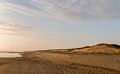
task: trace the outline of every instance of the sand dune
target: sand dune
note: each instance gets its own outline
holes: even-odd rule
[[[85,47],[81,48],[78,48],[72,51],[73,52],[88,52],[95,53],[93,52],[104,53],[116,53],[120,51],[120,46],[119,45],[111,44],[106,44],[102,43],[104,44],[99,44],[92,46]]]
[[[47,50],[43,51],[27,52],[22,53],[23,57],[11,58],[1,58],[0,61],[0,74],[120,74],[120,55],[118,54],[114,54],[116,50],[119,50],[119,46],[110,45],[102,44],[98,45],[92,46],[85,48],[73,49],[55,50]],[[98,53],[98,51],[101,47],[102,50],[102,48],[106,51],[100,50],[99,52],[101,53]],[[88,53],[88,48],[89,48],[91,52]],[[84,53],[83,51],[84,49]],[[96,49],[93,49],[94,48]],[[108,51],[110,52],[107,52]]]

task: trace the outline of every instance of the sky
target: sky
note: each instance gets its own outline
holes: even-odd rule
[[[0,0],[0,51],[29,51],[50,49],[54,49],[73,48],[80,47],[101,43],[107,43],[120,44],[119,37],[120,39],[120,0]]]

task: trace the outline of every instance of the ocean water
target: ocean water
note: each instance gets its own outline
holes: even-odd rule
[[[18,53],[0,53],[0,58],[13,58],[18,57],[22,57],[22,55]]]

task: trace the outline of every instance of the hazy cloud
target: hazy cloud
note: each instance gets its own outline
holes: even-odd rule
[[[51,0],[53,1],[49,0],[32,0],[37,3],[35,4],[38,5],[39,8],[46,12],[51,14],[62,15],[65,17],[74,17],[82,19],[103,19],[118,18],[120,15],[120,0],[113,0],[115,1],[111,0]]]
[[[0,18],[1,22],[0,20],[0,34],[10,34],[17,33],[15,34],[19,33],[17,34],[22,33],[26,33],[24,32],[28,33],[26,32],[32,32],[33,30],[31,29],[33,28],[25,25],[24,25],[16,23],[14,23],[10,21],[9,21],[6,19],[4,19]]]
[[[4,0],[4,1],[0,3],[0,9],[8,9],[13,10],[20,13],[34,15],[42,15],[40,14],[45,13],[49,15],[56,16],[58,18],[74,18],[86,20],[87,19],[108,19],[119,18],[120,16],[120,0],[32,0],[18,1],[18,2],[17,4],[17,0],[13,0],[10,2],[9,2],[6,0]],[[16,1],[16,3],[12,3],[12,1]],[[21,1],[21,5],[20,3]]]
[[[35,10],[30,9],[24,6],[11,3],[7,2],[1,2],[0,5],[0,9],[7,10],[11,10],[25,15],[32,15],[30,16],[36,15],[39,13]]]

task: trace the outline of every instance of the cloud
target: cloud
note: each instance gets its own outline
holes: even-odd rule
[[[0,3],[0,9],[7,9],[15,11],[19,13],[31,15],[37,16],[38,15],[42,15],[44,13],[48,15],[55,16],[57,18],[59,18],[76,19],[74,18],[86,20],[93,19],[109,19],[120,18],[120,0],[51,0],[53,1],[49,0],[25,0],[25,3],[24,1],[20,1],[17,3],[7,2],[9,1],[4,0],[4,1]],[[18,3],[20,2],[24,3],[22,4]],[[12,0],[15,1],[17,2],[17,0]]]
[[[47,13],[59,15],[66,17],[71,17],[71,18],[73,17],[81,19],[105,19],[118,18],[116,17],[120,16],[120,1],[118,0],[113,0],[115,1],[111,0],[51,0],[53,1],[47,0],[31,0],[36,3],[36,6],[37,4],[39,8],[43,9],[43,11],[47,12]]]
[[[0,29],[4,30],[13,31],[28,31],[30,28],[26,26],[13,23],[5,22],[0,22]]]
[[[33,30],[33,28],[32,27],[21,24],[15,23],[12,22],[7,20],[8,19],[4,19],[0,18],[1,22],[0,20],[0,34],[13,34],[26,33],[34,31]]]
[[[0,9],[7,10],[11,10],[25,15],[33,16],[38,14],[38,11],[30,9],[26,7],[21,5],[17,5],[12,3],[6,2],[1,2],[0,5]]]

